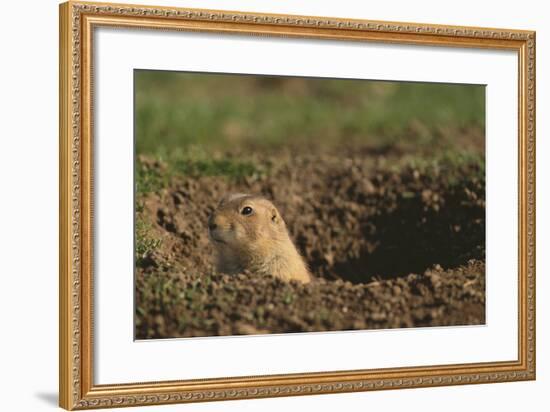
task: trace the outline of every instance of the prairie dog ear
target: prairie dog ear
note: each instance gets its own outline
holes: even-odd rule
[[[284,224],[284,222],[281,216],[276,207],[272,206],[269,210],[270,216],[271,221],[275,224],[280,225],[280,224]]]

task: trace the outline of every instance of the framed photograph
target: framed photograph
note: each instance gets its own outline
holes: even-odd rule
[[[70,1],[60,6],[60,404],[68,410],[515,381],[535,379],[535,32],[528,31],[96,3]]]

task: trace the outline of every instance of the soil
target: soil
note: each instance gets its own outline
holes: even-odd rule
[[[387,154],[371,154],[356,150],[352,153],[297,155],[282,153],[253,159],[256,164],[268,165],[269,171],[232,179],[216,176],[175,176],[164,189],[140,196],[138,216],[150,225],[147,236],[161,242],[140,258],[136,267],[136,335],[138,339],[199,336],[276,333],[433,326],[485,324],[485,187],[484,168],[475,162],[454,162],[416,166],[392,163]],[[265,195],[276,203],[298,248],[304,256],[316,278],[312,284],[284,283],[273,278],[252,273],[231,276],[214,273],[206,226],[207,218],[222,196],[231,192],[245,192]],[[146,158],[140,158],[140,167],[162,170],[166,166]]]

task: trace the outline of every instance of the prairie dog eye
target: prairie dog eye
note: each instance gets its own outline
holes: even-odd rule
[[[241,210],[241,214],[244,215],[248,215],[252,214],[253,210],[250,206],[246,206]]]

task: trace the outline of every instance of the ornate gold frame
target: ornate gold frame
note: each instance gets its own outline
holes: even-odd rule
[[[525,31],[328,18],[139,6],[71,1],[60,5],[60,382],[60,406],[70,410],[108,407],[270,397],[297,395],[514,381],[535,379],[535,32]],[[93,385],[92,299],[93,276],[92,265],[92,181],[92,84],[91,80],[93,29],[99,26],[137,27],[170,30],[196,31],[359,41],[393,42],[405,44],[513,50],[517,52],[519,61],[519,127],[518,134],[519,156],[519,308],[519,348],[517,361],[419,367],[295,374],[112,385]]]

